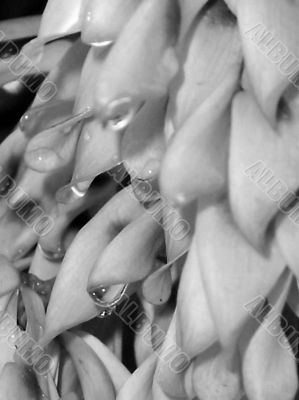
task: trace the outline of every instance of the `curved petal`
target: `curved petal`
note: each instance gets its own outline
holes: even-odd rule
[[[298,386],[295,360],[286,337],[280,325],[281,313],[286,300],[292,277],[287,269],[282,275],[278,283],[268,297],[269,304],[273,307],[272,311],[264,318],[263,322],[255,321],[256,329],[251,338],[243,344],[243,372],[244,384],[247,395],[251,400],[278,399],[292,400],[295,396]]]
[[[155,369],[157,358],[156,354],[153,354],[135,371],[122,388],[117,396],[117,400],[153,400],[152,393],[152,380]]]
[[[126,368],[112,352],[98,339],[94,336],[83,332],[76,332],[93,350],[97,355],[104,365],[110,375],[111,379],[113,383],[117,394],[119,392],[131,375],[129,371]]]
[[[79,140],[76,153],[75,163],[73,177],[73,181],[76,182],[91,180],[96,176],[116,166],[120,161],[119,149],[121,137],[120,132],[111,130],[103,126],[101,120],[95,116],[84,123]],[[103,62],[107,59],[107,53],[93,47],[89,52],[82,71],[80,85],[75,110],[81,110],[85,108],[94,106],[94,99],[93,97],[95,82],[102,79]]]
[[[279,246],[283,254],[288,265],[292,270],[297,278],[298,280],[299,274],[299,270],[298,251],[297,240],[299,237],[299,233],[298,224],[288,216],[282,216],[277,219],[276,226],[276,235]]]
[[[237,84],[237,76],[233,74],[225,79],[211,96],[204,102],[186,122],[177,133],[169,146],[165,157],[163,161],[161,175],[160,179],[163,192],[172,203],[179,204],[189,203],[197,198],[203,203],[212,201],[211,199],[219,197],[225,193],[227,184],[227,173],[226,169],[228,156],[228,152],[230,123],[230,103]]]
[[[237,4],[237,16],[244,50],[245,62],[253,89],[259,104],[266,117],[274,124],[276,119],[278,104],[280,99],[287,87],[291,85],[290,79],[294,73],[298,72],[298,65],[296,57],[292,56],[298,51],[297,43],[299,10],[298,4],[291,2],[283,2],[275,0],[270,3],[266,0],[255,0],[249,2],[245,0],[239,0]],[[294,83],[297,80],[293,78]]]
[[[89,278],[89,287],[95,288],[101,285],[105,286],[109,286],[122,283],[129,283],[141,280],[147,276],[153,269],[155,265],[155,258],[164,241],[163,230],[158,222],[145,212],[145,213],[124,228],[107,247],[97,261]]]
[[[18,272],[12,265],[4,256],[0,256],[0,297],[12,292],[17,289],[20,285],[21,282],[19,273]]]
[[[121,229],[143,212],[142,208],[128,188],[119,193],[102,208],[78,234],[68,250],[56,279],[51,296],[46,316],[46,324],[44,336],[41,341],[46,343],[63,331],[82,322],[86,321],[96,316],[98,312],[96,307],[87,292],[88,277],[96,261],[105,248]]]
[[[165,140],[163,134],[166,106],[166,99],[162,98],[146,102],[143,108],[141,109],[125,132],[121,142],[121,157],[128,172],[132,178],[137,177],[144,180],[157,178],[162,158],[165,152]]]
[[[81,338],[73,333],[65,332],[63,336],[64,345],[70,354],[78,373],[84,397],[85,400],[96,400],[99,393],[103,393],[106,400],[115,400],[115,391],[111,379],[107,370],[101,360],[88,344]]]
[[[226,355],[221,349],[218,343],[216,343],[195,359],[194,363],[192,380],[193,382],[193,389],[197,396],[199,398],[203,400],[223,400],[240,399],[242,392],[239,359],[237,355],[231,358],[231,355]]]
[[[242,59],[241,44],[237,25],[235,21],[228,20],[222,18],[222,14],[226,12],[222,10],[221,1],[213,2],[211,7],[204,8],[202,12],[195,20],[178,55],[180,64],[180,68],[176,77],[171,83],[170,88],[170,96],[168,110],[168,117],[171,121],[175,131],[181,128],[185,122],[199,107],[208,98],[221,86],[223,81],[233,77],[237,80],[239,76]],[[202,0],[192,1],[193,8],[202,5]],[[182,0],[182,1],[187,8],[191,2]]]
[[[70,8],[69,0],[49,0],[47,4],[46,8],[43,14],[39,32],[38,37],[44,41],[48,41],[62,36],[66,36],[80,31],[81,30],[84,7],[87,0],[74,0]]]
[[[112,48],[103,67],[101,78],[96,84],[95,99],[99,111],[112,101],[124,97],[130,97],[135,102],[141,103],[147,99],[162,96],[166,94],[170,79],[174,76],[177,70],[177,65],[173,47],[176,35],[176,29],[177,11],[172,0],[143,0],[124,30],[116,43]]]
[[[265,248],[266,233],[270,223],[282,205],[284,196],[287,192],[296,191],[299,183],[296,172],[299,166],[298,161],[298,118],[296,113],[290,118],[282,119],[279,123],[276,131],[274,131],[251,95],[246,92],[241,92],[235,96],[233,106],[229,166],[229,186],[231,207],[234,217],[242,231],[248,239],[256,248],[261,249]],[[297,96],[294,100],[294,108],[296,103]]]
[[[181,40],[184,38],[187,32],[197,15],[207,2],[209,0],[196,0],[198,1],[190,0],[179,0],[179,3],[181,15],[181,23],[180,32]]]
[[[277,248],[277,244],[273,242],[266,255],[262,255],[252,248],[235,225],[229,210],[225,204],[217,204],[199,213],[197,220],[197,227],[195,235],[197,246],[196,247],[208,300],[217,329],[220,341],[224,347],[234,346],[248,317],[248,306],[259,296],[267,296],[285,267],[285,261]]]
[[[84,12],[84,16],[81,36],[83,41],[94,46],[100,46],[113,42],[117,39],[125,25],[127,24],[142,0],[104,0],[100,1],[94,0],[88,0]]]
[[[20,393],[22,393],[22,399],[27,400],[39,400],[40,392],[35,381],[35,378],[32,372],[29,371],[25,368],[14,363],[7,363],[2,372],[0,378],[0,398],[3,399],[16,400],[20,398]]]

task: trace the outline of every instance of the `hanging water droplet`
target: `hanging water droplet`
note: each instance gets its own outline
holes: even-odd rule
[[[30,273],[22,273],[22,284],[27,287],[34,291],[41,296],[47,296],[51,293],[55,280],[55,278],[47,280],[43,280],[39,278],[35,275]]]
[[[19,126],[22,131],[26,136],[31,137],[33,136],[41,130],[50,129],[49,127],[45,127],[45,122],[41,121],[42,118],[38,118],[39,114],[47,112],[47,114],[56,116],[55,118],[60,116],[63,118],[63,122],[65,122],[65,115],[69,115],[72,113],[73,105],[73,101],[67,100],[57,100],[48,103],[36,106],[28,110],[22,117],[19,122]],[[46,117],[46,121],[49,125],[50,122]]]
[[[55,262],[61,261],[64,258],[65,254],[65,250],[60,246],[58,246],[55,250],[53,249],[47,249],[40,244],[38,246],[44,257],[49,260]]]
[[[98,313],[99,318],[104,318],[111,315],[115,310],[118,305],[122,302],[126,292],[128,285],[126,284],[119,284],[121,285],[114,286],[110,288],[107,288],[103,286],[100,286],[94,290],[89,291],[89,294],[92,299],[94,303],[99,309],[99,315]],[[113,297],[107,301],[107,296],[108,298],[111,291],[113,293]],[[109,290],[113,288],[115,290]],[[115,289],[117,289],[116,294]]]
[[[37,122],[36,118],[38,113],[43,110],[37,109],[39,110],[37,110],[32,109],[32,110],[27,111],[21,118],[19,122],[19,127],[22,132],[28,137],[33,137],[37,130]]]
[[[126,98],[118,99],[113,101],[106,107],[103,120],[103,124],[105,127],[114,131],[121,131],[127,128],[131,122],[135,114],[134,106],[133,108],[132,103],[132,99],[129,97],[124,97]]]
[[[101,302],[105,301],[103,299],[104,296],[107,292],[107,288],[103,286],[100,286],[100,287],[90,293],[91,296],[95,302]]]

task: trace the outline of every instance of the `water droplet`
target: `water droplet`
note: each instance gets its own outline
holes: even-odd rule
[[[90,141],[92,136],[88,131],[85,131],[83,135],[84,140],[86,141]]]
[[[35,122],[33,118],[32,117],[32,112],[28,111],[21,117],[19,124],[19,126],[22,132],[27,136],[32,136],[32,132],[34,131]]]
[[[26,136],[30,137],[34,136],[38,132],[40,128],[41,118],[37,118],[39,114],[44,112],[48,110],[50,111],[54,111],[56,115],[62,115],[67,114],[72,112],[73,105],[73,101],[65,100],[56,100],[58,101],[53,101],[46,104],[39,105],[32,108],[27,111],[20,119],[19,126],[22,131]]]
[[[22,273],[21,277],[22,283],[24,286],[28,287],[34,291],[41,296],[49,296],[52,290],[55,280],[55,278],[47,280],[42,280],[35,275],[30,273]]]
[[[100,287],[92,291],[92,293],[90,294],[94,301],[99,302],[104,302],[103,296],[104,297],[105,293],[106,294],[108,289],[107,288],[103,286],[98,286]]]
[[[106,108],[105,113],[104,111],[103,125],[109,129],[116,131],[121,131],[127,128],[131,122],[135,114],[134,106],[133,108],[132,104],[132,100],[129,96],[124,98],[118,99],[111,102]]]
[[[109,316],[113,313],[118,305],[122,302],[127,290],[128,284],[121,284],[119,285],[115,285],[110,288],[107,288],[103,286],[100,286],[96,289],[89,292],[89,294],[95,304],[99,309],[99,317],[102,318]],[[112,298],[108,300],[109,294],[112,294]]]
[[[87,22],[91,22],[92,20],[92,12],[90,11],[89,10],[86,14],[86,20]]]
[[[61,261],[64,258],[65,254],[65,250],[60,246],[59,246],[55,249],[47,249],[40,244],[38,246],[44,257],[49,260],[55,262]]]
[[[158,176],[161,164],[161,161],[158,159],[150,159],[146,164],[142,172],[139,177],[145,180],[151,179],[151,180],[157,177]]]
[[[26,252],[26,250],[24,249],[18,249],[16,252],[17,256],[19,257],[23,256]]]

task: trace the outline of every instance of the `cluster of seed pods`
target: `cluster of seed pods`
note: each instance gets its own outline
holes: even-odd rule
[[[0,352],[0,400],[25,400],[295,400],[298,384],[297,369],[298,333],[282,315],[286,307],[297,317],[299,310],[297,278],[299,274],[299,228],[296,218],[299,158],[298,87],[278,68],[266,38],[269,31],[294,56],[287,67],[291,69],[298,50],[299,1],[263,0],[59,0],[49,0],[40,22],[38,35],[24,46],[22,52],[45,77],[32,103],[15,128],[0,145],[0,305],[2,312],[0,323]],[[9,312],[20,332],[26,332],[51,358],[51,368],[40,374],[33,365],[32,342],[27,361],[15,341],[16,331],[5,334],[4,317]],[[21,55],[5,54],[0,69],[0,82],[3,86],[17,79],[11,65]],[[177,355],[184,357],[184,368],[174,363]],[[41,217],[50,222],[50,229],[41,229]],[[46,86],[54,88],[45,100]]]

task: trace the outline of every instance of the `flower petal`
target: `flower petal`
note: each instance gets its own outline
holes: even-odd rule
[[[285,270],[280,279],[268,298],[269,303],[273,306],[274,314],[271,312],[267,315],[260,326],[256,320],[255,322],[256,329],[251,338],[243,344],[243,372],[244,384],[247,395],[252,400],[262,400],[270,398],[274,400],[282,399],[289,400],[293,399],[296,393],[298,386],[296,367],[294,356],[280,325],[281,313],[286,300],[292,277],[289,271]]]
[[[129,378],[130,378],[131,374],[127,369],[111,351],[98,339],[94,336],[84,332],[76,332],[93,350],[97,355],[102,362],[109,373],[117,394]]]
[[[73,333],[65,332],[63,336],[64,345],[70,354],[77,370],[81,384],[84,397],[85,400],[97,400],[99,393],[103,393],[103,394],[107,400],[115,400],[115,391],[111,379],[107,370],[92,348],[81,338]]]
[[[138,202],[132,195],[128,188],[119,193],[99,211],[96,215],[78,234],[67,252],[55,282],[48,307],[46,317],[46,324],[44,336],[41,342],[46,343],[63,331],[73,326],[75,326],[96,316],[98,312],[90,297],[87,292],[88,277],[95,263],[99,256],[117,233],[133,219],[142,213],[143,209]]]
[[[93,45],[109,42],[114,42],[118,37],[124,27],[128,22],[142,0],[101,0],[100,2],[96,0],[88,0],[84,12],[84,16],[82,30],[82,35],[81,35],[83,42]]]

